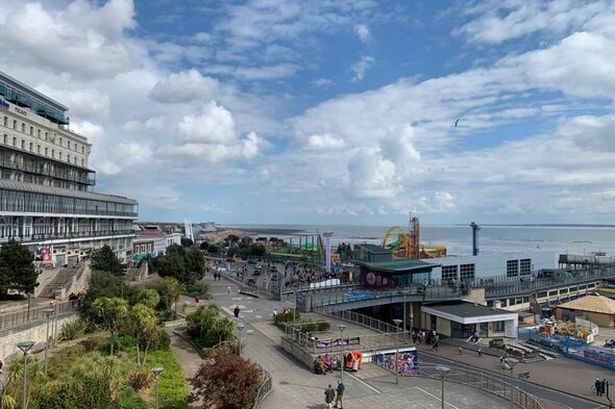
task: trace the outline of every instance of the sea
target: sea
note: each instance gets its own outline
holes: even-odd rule
[[[595,252],[604,252],[608,255],[615,256],[615,226],[556,226],[550,225],[538,226],[482,225],[479,232],[479,249],[481,254],[493,254],[539,252],[582,254],[589,254]],[[335,247],[339,243],[361,243],[380,244],[390,226],[330,225],[242,225],[224,226],[248,229],[256,232],[260,230],[268,233],[254,235],[283,238],[290,237],[284,232],[318,233],[333,232],[332,243]],[[472,255],[472,232],[470,226],[454,225],[422,225],[420,229],[420,239],[423,244],[441,244],[447,247],[448,255]],[[400,226],[407,231],[408,226]]]

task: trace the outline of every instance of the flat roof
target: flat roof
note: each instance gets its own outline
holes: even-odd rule
[[[421,307],[421,311],[427,313],[457,322],[467,324],[481,322],[502,320],[508,320],[518,318],[518,313],[516,312],[492,308],[477,304],[466,302],[457,302],[453,303],[428,305]]]
[[[376,245],[372,244],[355,244],[355,247],[361,247],[368,251],[372,253],[384,253],[389,254],[392,252],[391,251],[381,246]]]
[[[45,95],[31,87],[10,76],[4,72],[0,71],[0,79],[10,85],[32,95],[55,108],[65,112],[68,111],[68,107]]]
[[[429,268],[434,268],[440,266],[440,264],[434,264],[414,259],[397,259],[397,260],[382,262],[367,262],[359,260],[353,260],[353,263],[375,271],[392,272],[400,272],[412,270],[419,270]]]

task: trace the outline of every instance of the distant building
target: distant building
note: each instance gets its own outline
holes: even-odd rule
[[[133,199],[115,195],[95,193],[91,190],[95,184],[95,172],[89,168],[89,158],[91,146],[86,137],[69,130],[68,108],[56,101],[0,71],[0,241],[14,239],[24,244],[34,252],[37,260],[56,263],[62,265],[76,262],[94,249],[108,244],[123,261],[130,257],[134,232],[131,225],[138,215],[138,203]]]
[[[583,297],[558,305],[555,311],[556,318],[565,321],[575,321],[575,318],[581,318],[590,321],[599,326],[612,328],[615,327],[615,301],[607,297],[598,295],[588,295]]]
[[[354,244],[354,258],[357,260],[367,262],[384,262],[392,260],[392,254],[391,250],[385,248],[377,245],[371,244]]]
[[[154,258],[165,253],[168,246],[175,244],[180,246],[181,244],[182,233],[173,233],[167,234],[157,225],[143,225],[133,241],[132,262],[138,262],[148,257],[150,258]]]
[[[452,303],[421,306],[421,327],[437,331],[437,333],[448,337],[466,339],[471,335],[478,333],[478,337],[485,338],[502,337],[517,338],[518,313],[499,309],[491,308],[476,304],[465,302],[452,302]]]
[[[532,272],[544,269],[553,269],[555,266],[555,254],[546,252],[530,252],[528,253],[488,254],[480,254],[476,256],[454,256],[428,259],[424,259],[426,262],[438,264],[438,267],[434,267],[433,274],[433,278],[444,282],[451,281],[471,281],[499,276],[504,276],[511,279],[518,279],[531,276]]]

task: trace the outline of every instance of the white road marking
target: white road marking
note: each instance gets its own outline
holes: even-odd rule
[[[255,315],[255,318],[260,319],[262,319],[262,316],[260,315]]]
[[[441,398],[421,388],[417,386],[415,388],[432,397],[436,399],[441,402],[442,401]],[[444,403],[456,409],[460,409],[458,407],[447,402]]]
[[[381,394],[382,392],[360,379],[349,373],[347,373],[345,372],[346,375],[354,379],[360,383],[367,387],[373,391],[378,394]]]

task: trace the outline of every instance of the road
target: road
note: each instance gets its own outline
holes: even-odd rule
[[[553,403],[567,409],[597,409],[608,408],[608,405],[602,405],[590,400],[579,398],[569,394],[528,382],[520,381],[519,383],[522,390],[532,394],[544,401]],[[509,377],[496,372],[477,367],[434,355],[424,351],[420,351],[420,362],[431,364],[437,364],[461,366],[472,368],[473,371],[481,372],[495,378],[501,379],[505,382],[510,382]]]

